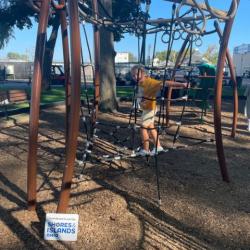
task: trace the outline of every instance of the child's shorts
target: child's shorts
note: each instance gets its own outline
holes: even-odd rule
[[[154,120],[156,112],[156,110],[143,110],[141,118],[142,120],[142,126],[145,127],[149,126],[150,124],[154,124]]]

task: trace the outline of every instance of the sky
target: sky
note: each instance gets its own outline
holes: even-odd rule
[[[241,0],[240,4],[234,24],[229,43],[229,48],[232,54],[234,47],[243,44],[250,44],[250,0]],[[8,52],[17,52],[21,54],[27,54],[31,59],[34,55],[37,30],[37,24],[34,22],[33,28],[21,30],[15,29],[14,32],[14,38],[12,38],[4,49],[0,50],[0,59],[5,58]],[[150,15],[152,19],[159,18],[170,18],[171,14],[171,4],[163,0],[151,0]],[[137,39],[133,36],[129,35],[125,35],[125,38],[115,44],[115,48],[116,52],[130,52],[137,56],[138,47],[137,44]],[[218,35],[211,35],[203,38],[202,41],[202,46],[197,48],[199,51],[204,52],[209,45],[215,45],[218,47]],[[228,9],[231,0],[209,0],[211,6],[224,10]],[[54,61],[63,61],[63,56],[60,36],[59,32],[59,38],[57,42],[55,50]],[[154,36],[150,34],[147,38],[147,48],[146,53],[150,52],[151,57],[152,52]],[[93,40],[92,25],[86,25],[89,43],[93,46]],[[159,35],[156,46],[156,51],[166,50],[167,46],[166,44],[162,43]],[[85,38],[82,31],[83,53],[86,61],[88,61],[88,54],[86,49]],[[177,50],[180,46],[180,42],[175,42],[173,49]],[[208,30],[210,27],[208,23]],[[203,2],[202,0],[197,2]]]

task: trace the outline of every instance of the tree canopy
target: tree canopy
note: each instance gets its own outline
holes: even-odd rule
[[[136,18],[137,17],[145,17],[145,12],[142,11],[141,6],[142,5],[137,5],[135,0],[111,0],[109,1],[112,6],[112,11],[113,12],[109,13],[110,12],[106,5],[102,3],[103,2],[99,0],[98,3],[99,7],[99,11],[100,17],[102,17],[111,18],[114,23],[119,22],[127,22],[132,20]],[[112,31],[114,35],[114,41],[119,41],[122,37],[123,39],[124,32],[125,31],[118,27],[114,28],[116,29],[112,29]],[[92,7],[88,7],[92,5],[92,0],[87,0],[87,5],[80,4],[80,8],[86,13],[90,15],[93,15]],[[141,2],[143,3],[146,1],[142,0]]]
[[[32,10],[25,4],[23,0],[0,0],[0,15],[1,19],[0,24],[0,49],[4,47],[8,42],[10,38],[14,37],[14,28],[17,27],[18,29],[31,28],[32,26],[32,17],[36,16],[36,13]]]
[[[129,62],[136,62],[137,60],[137,58],[133,53],[129,52]]]
[[[34,10],[29,7],[23,0],[0,0],[0,15],[1,19],[0,26],[0,49],[2,49],[8,42],[10,38],[14,37],[14,28],[17,27],[18,29],[31,28],[33,19],[37,20],[38,14],[34,12]],[[112,19],[115,21],[120,21],[125,22],[134,19],[137,15],[144,16],[146,14],[142,11],[140,6],[137,6],[136,1],[132,0],[112,0]],[[123,30],[119,29],[113,30],[114,36],[114,41],[119,41],[123,36]],[[105,12],[105,6],[100,5],[99,8],[101,12]],[[91,7],[91,0],[89,0],[89,4]],[[83,9],[88,12],[90,10]]]
[[[114,20],[121,22],[125,22],[133,20],[134,18],[139,16],[143,17],[144,16],[145,18],[145,14],[142,10],[140,4],[139,6],[137,5],[135,0],[112,0],[113,10],[112,12]],[[114,37],[115,41],[119,41],[120,39],[124,37],[123,34],[124,31],[119,29],[114,31]],[[146,1],[140,1],[144,3]]]
[[[218,52],[218,47],[215,45],[212,45],[208,46],[207,50],[204,52],[203,57],[205,60],[214,65],[218,64],[217,63],[218,57],[219,50]]]
[[[210,45],[204,53],[202,53],[194,48],[192,55],[193,59],[195,62],[204,60],[211,64],[215,65],[217,64],[218,54],[218,49],[216,45]],[[159,59],[160,61],[164,62],[166,59],[167,52],[166,50],[164,51],[157,51],[155,57]],[[178,52],[174,50],[172,50],[170,54],[170,58],[168,59],[172,62],[175,62],[176,58],[177,58]],[[186,54],[189,55],[189,49]]]
[[[165,51],[156,52],[155,57],[159,59],[161,62],[162,60],[162,62],[166,60],[167,53],[166,49]],[[176,58],[178,54],[178,52],[174,50],[172,50],[170,54],[169,60],[172,62],[175,62]]]
[[[8,52],[7,57],[9,59],[15,59],[28,60],[28,55],[16,53],[17,52]]]

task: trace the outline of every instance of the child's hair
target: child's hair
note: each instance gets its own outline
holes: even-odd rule
[[[139,71],[144,72],[145,72],[145,70],[144,66],[139,64],[140,65],[136,65],[131,68],[131,72]]]

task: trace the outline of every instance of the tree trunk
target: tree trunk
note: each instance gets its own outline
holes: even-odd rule
[[[117,110],[118,106],[116,95],[116,89],[115,70],[115,66],[114,59],[115,55],[114,46],[114,40],[113,33],[104,28],[100,28],[100,41],[101,39],[100,48],[100,76],[101,80],[100,89],[100,110],[105,111],[113,112],[113,111]],[[104,7],[111,17],[112,14],[112,0],[101,0]],[[99,9],[101,16],[107,16],[107,15],[99,5]]]
[[[50,33],[50,38],[46,41],[45,48],[44,60],[43,67],[43,72],[42,85],[43,89],[49,89],[51,84],[51,67],[53,59],[54,51],[55,46],[58,33],[59,25],[60,25],[59,18],[60,17],[56,16],[54,22],[53,20],[51,35]]]

